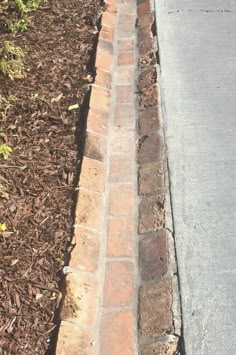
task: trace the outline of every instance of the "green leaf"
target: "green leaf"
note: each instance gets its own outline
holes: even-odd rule
[[[72,104],[74,105],[70,105],[68,108],[69,111],[71,111],[79,108],[79,105],[77,104]]]

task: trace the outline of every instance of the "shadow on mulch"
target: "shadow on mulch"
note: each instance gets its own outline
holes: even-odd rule
[[[62,272],[64,257],[68,252],[73,231],[75,200],[76,200],[75,187],[78,181],[83,151],[88,104],[90,94],[88,73],[94,76],[94,61],[97,36],[97,23],[100,11],[100,0],[58,0],[49,2],[31,15],[31,24],[27,31],[14,37],[0,29],[0,48],[5,40],[9,40],[23,49],[25,56],[26,78],[12,81],[0,75],[0,144],[6,143],[13,148],[13,154],[6,160],[0,160],[0,223],[7,223],[7,232],[0,236],[0,354],[54,354],[59,320],[58,313],[63,283]],[[78,103],[81,109],[69,111],[68,107]]]

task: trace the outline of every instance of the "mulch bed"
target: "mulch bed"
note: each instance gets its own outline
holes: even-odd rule
[[[31,21],[27,31],[14,36],[8,33],[0,25],[0,50],[4,40],[9,40],[23,49],[25,56],[24,61],[27,75],[24,79],[12,80],[0,74],[0,144],[7,143],[14,151],[7,160],[0,159],[0,223],[7,224],[7,231],[0,235],[0,354],[53,354],[57,327],[56,314],[61,296],[59,284],[62,278],[63,261],[73,232],[73,211],[74,189],[77,177],[78,141],[79,110],[68,110],[68,106],[76,104],[82,105],[91,80],[91,58],[96,44],[97,32],[96,26],[100,9],[100,0],[52,0],[43,4],[39,10],[30,13]],[[5,101],[10,96],[16,97],[10,103]]]

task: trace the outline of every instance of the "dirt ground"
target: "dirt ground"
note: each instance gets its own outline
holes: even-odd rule
[[[8,33],[4,25],[4,14],[0,12],[0,56],[5,41],[10,41],[24,51],[25,76],[14,80],[0,73],[0,144],[7,144],[13,151],[7,160],[0,158],[0,223],[6,225],[7,229],[0,234],[0,354],[53,354],[58,325],[57,311],[61,295],[59,291],[65,255],[73,232],[73,209],[75,194],[74,190],[78,174],[77,161],[79,154],[80,109],[93,77],[93,55],[97,37],[97,23],[100,12],[100,0],[52,0],[42,4],[40,8],[29,13],[30,23],[26,31],[15,35]]]

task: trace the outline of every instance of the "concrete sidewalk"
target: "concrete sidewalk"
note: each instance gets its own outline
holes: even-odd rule
[[[235,330],[236,308],[236,176],[236,118],[236,1],[216,1],[156,0],[158,37],[160,49],[163,105],[165,113],[166,134],[171,184],[172,201],[174,216],[174,226],[180,277],[185,345],[187,355],[232,355],[236,353],[236,335]]]

